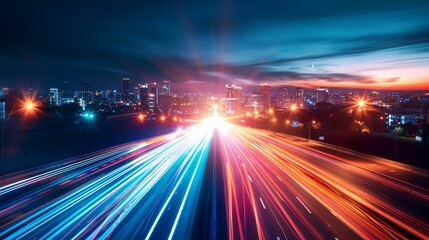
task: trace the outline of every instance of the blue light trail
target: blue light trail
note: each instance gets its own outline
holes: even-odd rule
[[[0,208],[0,239],[11,239],[46,238],[50,239],[63,238],[71,239],[80,238],[101,238],[124,237],[123,233],[144,236],[155,239],[176,237],[185,238],[192,232],[177,228],[178,224],[192,225],[193,215],[199,194],[213,131],[213,127],[206,124],[199,124],[183,131],[116,147],[86,158],[46,167],[46,171],[40,170],[36,173],[27,173],[15,177],[14,181],[0,188],[0,198],[4,203]]]

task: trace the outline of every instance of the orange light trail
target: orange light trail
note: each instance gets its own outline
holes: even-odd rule
[[[404,206],[396,197],[402,197],[416,205],[429,206],[429,189],[411,184],[404,180],[389,175],[385,170],[391,167],[388,161],[371,156],[359,156],[339,152],[333,148],[328,151],[316,150],[322,144],[310,142],[288,136],[275,136],[263,131],[230,125],[228,132],[219,132],[219,140],[222,146],[220,159],[223,164],[228,222],[229,239],[245,239],[253,235],[260,239],[293,238],[305,239],[310,238],[323,239],[328,236],[341,239],[361,238],[368,239],[404,239],[412,237],[425,238],[429,233],[429,224],[424,221],[424,216]],[[361,166],[363,162],[367,164],[378,163],[379,169],[369,170]],[[404,174],[411,174],[399,166],[398,171]],[[419,172],[423,178],[427,178],[429,173]],[[331,147],[326,145],[327,150]]]

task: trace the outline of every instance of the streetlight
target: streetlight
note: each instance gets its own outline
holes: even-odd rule
[[[36,112],[38,107],[38,103],[33,100],[35,99],[31,98],[26,98],[25,100],[21,102],[20,107],[21,107],[20,111],[22,111],[27,115],[34,115]]]

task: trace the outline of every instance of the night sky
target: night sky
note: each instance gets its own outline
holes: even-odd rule
[[[80,88],[82,82],[90,81],[94,89],[109,88],[120,88],[122,77],[130,77],[134,84],[152,81],[169,80],[173,82],[173,91],[204,91],[222,92],[225,82],[248,87],[267,82],[275,86],[285,85],[311,88],[328,87],[379,89],[429,89],[429,1],[425,0],[373,0],[347,1],[341,0],[317,1],[233,1],[157,1],[135,1],[137,2],[110,1],[3,1],[0,8],[0,87],[62,88],[67,79],[71,88]]]

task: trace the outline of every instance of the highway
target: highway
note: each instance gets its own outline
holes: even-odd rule
[[[230,125],[227,130],[218,132],[216,138],[219,143],[224,181],[228,234],[229,239],[252,239],[256,236],[260,239],[412,239],[418,238],[423,239],[429,237],[429,203],[428,172],[421,170],[392,164],[390,161],[299,138]]]
[[[89,155],[36,170],[18,174],[10,179],[0,188],[0,239],[31,239],[40,238],[59,239],[90,238],[145,239],[189,238],[192,228],[184,228],[179,226],[192,226],[195,204],[198,199],[213,129],[199,125],[187,129],[186,133],[178,132],[111,148]]]
[[[7,177],[0,188],[0,239],[79,239],[86,238],[109,239],[325,239],[422,239],[429,237],[429,175],[427,171],[395,163],[391,161],[320,143],[290,136],[238,126],[214,118],[183,130],[172,133],[121,145],[15,174]]]

